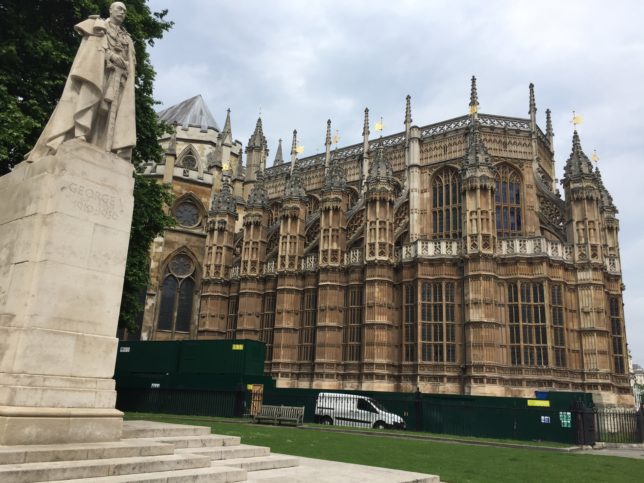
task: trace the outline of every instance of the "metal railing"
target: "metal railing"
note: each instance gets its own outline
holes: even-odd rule
[[[122,411],[135,412],[144,412],[204,416],[235,417],[242,417],[245,412],[246,404],[245,400],[246,394],[243,389],[238,391],[230,390],[205,390],[152,388],[137,389],[125,388],[118,389],[117,396],[116,408]]]
[[[640,443],[644,442],[644,411],[627,408],[603,408],[595,410],[595,414],[597,433],[597,441],[609,443]]]

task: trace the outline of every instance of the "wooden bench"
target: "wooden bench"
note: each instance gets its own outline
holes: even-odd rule
[[[297,426],[303,425],[304,410],[305,410],[304,406],[300,407],[279,406],[267,405],[262,405],[261,410],[253,417],[254,423],[268,422],[274,424],[291,423]]]

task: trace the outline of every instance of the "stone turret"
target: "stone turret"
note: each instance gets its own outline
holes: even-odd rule
[[[572,151],[566,163],[562,182],[565,194],[566,220],[566,231],[568,242],[574,244],[574,259],[577,264],[579,300],[579,321],[581,344],[584,361],[583,369],[588,379],[602,379],[600,372],[609,372],[611,368],[611,341],[609,336],[611,329],[610,321],[606,316],[607,312],[606,288],[602,282],[605,265],[602,249],[605,239],[602,223],[602,215],[601,211],[602,197],[599,180],[593,169],[592,163],[583,151],[578,133],[575,129],[573,136]],[[621,296],[621,288],[614,288]]]
[[[317,388],[334,388],[333,381],[342,370],[342,353],[345,298],[344,273],[347,236],[346,228],[349,198],[344,170],[338,160],[331,159],[324,186],[321,191],[320,209],[319,266],[318,317],[316,330],[315,373],[320,375],[319,380],[313,384]]]
[[[203,289],[199,330],[199,336],[205,338],[224,338],[226,333],[226,320],[222,314],[226,314],[228,306],[230,272],[234,256],[234,248],[235,226],[238,216],[229,176],[224,174],[220,192],[214,195],[208,215],[204,262]]]
[[[349,200],[345,173],[338,160],[333,160],[328,171],[322,193],[320,208],[320,242],[319,267],[341,267],[344,262],[344,256],[346,252],[346,215]]]
[[[406,99],[405,118],[405,129],[406,137],[405,150],[406,172],[406,184],[409,194],[409,238],[411,242],[418,240],[423,232],[423,217],[426,213],[426,210],[421,202],[420,148],[421,139],[420,130],[417,126],[412,126],[411,103],[411,97],[408,95]]]
[[[302,268],[305,240],[305,221],[307,209],[307,196],[303,186],[297,161],[297,131],[294,131],[291,153],[291,172],[285,188],[280,214],[280,225],[277,266],[276,305],[280,308],[276,310],[274,334],[274,353],[272,369],[284,374],[284,379],[296,379],[297,365],[293,362],[298,359],[298,330],[302,325],[303,290],[304,280]],[[313,361],[307,358],[307,364]]]
[[[243,218],[243,237],[241,255],[238,321],[236,331],[236,338],[258,339],[261,328],[262,293],[264,289],[264,283],[261,277],[266,259],[267,234],[270,210],[265,186],[263,170],[258,169],[256,173],[256,180],[247,200],[246,213]]]
[[[491,160],[480,133],[478,120],[476,113],[472,113],[468,138],[468,152],[464,160],[461,172],[462,186],[462,229],[466,244],[467,253],[482,253],[493,254],[496,244],[495,199],[495,179]]]
[[[599,185],[598,179],[594,172],[592,164],[582,149],[578,132],[574,130],[572,152],[564,168],[564,177],[562,181],[565,193],[566,205],[567,236],[569,241],[574,243],[576,260],[582,262],[601,262],[601,253],[599,248],[600,240],[600,228],[601,220],[600,205],[602,196]]]
[[[384,155],[383,148],[379,147],[374,158],[370,163],[369,174],[366,181],[365,204],[365,299],[371,302],[365,307],[364,320],[363,387],[368,390],[393,390],[395,368],[392,363],[396,345],[394,317],[395,310],[394,293],[394,205],[396,194],[396,184],[391,165]]]

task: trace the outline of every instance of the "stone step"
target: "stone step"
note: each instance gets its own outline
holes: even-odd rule
[[[213,460],[218,460],[227,461],[233,459],[237,459],[250,458],[270,455],[270,448],[266,447],[240,444],[241,445],[226,447],[227,446],[219,447],[185,448],[179,449],[176,450],[176,454],[192,454],[206,456]]]
[[[283,468],[252,472],[248,473],[246,483],[301,483],[306,482],[327,483],[350,482],[354,483],[358,482],[381,483],[441,483],[438,476],[418,474],[414,474],[410,477],[393,474],[374,478],[370,475],[366,477],[358,471],[343,472],[334,472],[330,474],[322,474],[309,468],[296,467],[292,468]],[[404,470],[396,473],[405,474]]]
[[[122,458],[114,458],[79,461],[59,461],[0,465],[0,483],[29,483],[39,481],[54,481],[95,477],[104,477],[180,470],[201,468],[210,466],[211,460],[206,457],[192,454],[168,455]]]
[[[297,467],[300,464],[298,458],[294,457],[278,455],[270,455],[266,456],[230,459],[211,462],[213,467],[221,466],[232,467],[239,467],[249,472],[258,471]],[[249,473],[249,478],[252,476]]]
[[[196,426],[177,424],[161,423],[150,421],[125,421],[123,425],[122,439],[137,438],[153,438],[179,436],[194,436],[207,435],[211,434],[210,428],[205,426]]]
[[[191,448],[208,447],[231,446],[235,446],[240,444],[240,437],[232,436],[208,434],[210,435],[190,436],[164,436],[153,438],[140,438],[132,441],[154,441],[162,443],[168,443],[173,444],[175,448]]]
[[[127,440],[114,442],[46,445],[0,446],[0,465],[10,464],[61,461],[86,460],[147,456],[166,455],[174,453],[174,445],[163,443],[153,440]]]
[[[142,474],[135,474],[116,476],[67,480],[60,480],[59,483],[117,483],[134,482],[157,483],[229,483],[246,481],[247,477],[247,473],[245,469],[220,466],[202,468],[159,472]]]

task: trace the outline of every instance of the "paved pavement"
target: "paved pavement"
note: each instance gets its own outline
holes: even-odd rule
[[[577,454],[586,454],[606,456],[614,456],[638,459],[644,459],[644,445],[639,447],[631,447],[613,448],[591,449],[587,449],[581,450],[574,452]]]
[[[308,458],[298,457],[301,466],[263,471],[248,472],[248,482],[269,483],[309,483],[313,482],[320,483],[410,483],[439,483],[439,476],[353,464]]]

